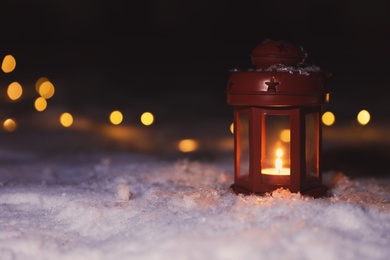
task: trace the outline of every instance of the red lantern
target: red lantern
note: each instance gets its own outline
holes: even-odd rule
[[[234,106],[235,169],[235,176],[232,188],[236,193],[251,194],[265,194],[282,187],[288,189],[292,192],[317,197],[324,195],[328,188],[322,184],[321,161],[321,125],[322,105],[328,101],[329,95],[327,80],[330,75],[314,65],[305,64],[306,54],[302,48],[289,42],[279,41],[265,41],[254,49],[251,56],[255,69],[244,71],[235,70],[231,72],[227,87],[227,103]]]

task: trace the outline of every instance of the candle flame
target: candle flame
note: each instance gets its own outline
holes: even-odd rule
[[[278,173],[280,173],[282,169],[282,161],[280,157],[278,157],[275,161],[275,167]]]
[[[283,162],[282,157],[284,153],[285,152],[281,149],[279,148],[275,150],[276,154],[276,158],[274,162],[275,163],[274,166],[276,167],[262,169],[261,172],[261,173],[266,175],[283,176],[289,176],[290,174],[290,168],[283,168]]]
[[[279,149],[276,150],[276,155],[277,157],[275,161],[275,166],[277,173],[281,173],[283,165],[282,161],[281,156],[283,156],[283,150],[279,148]]]

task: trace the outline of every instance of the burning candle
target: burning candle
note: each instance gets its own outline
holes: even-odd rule
[[[283,163],[282,158],[283,154],[284,154],[282,149],[278,148],[276,151],[275,167],[273,168],[268,168],[262,169],[261,173],[263,174],[263,179],[266,183],[275,184],[284,184],[289,182],[290,172],[290,168],[283,168]]]
[[[276,150],[276,154],[277,158],[275,160],[275,168],[267,168],[262,170],[262,174],[273,175],[290,175],[290,168],[283,168],[283,162],[281,158],[283,155],[283,150],[279,148],[279,149]]]

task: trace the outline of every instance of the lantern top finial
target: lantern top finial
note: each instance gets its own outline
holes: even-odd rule
[[[288,66],[296,66],[299,64],[304,62],[307,54],[302,47],[287,41],[281,41],[265,40],[260,44],[255,47],[251,54],[251,57],[253,65],[256,69],[265,69],[273,65],[278,64],[282,64]]]

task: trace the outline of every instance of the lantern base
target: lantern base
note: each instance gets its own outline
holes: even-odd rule
[[[303,191],[300,191],[300,195],[301,194],[304,196],[309,196],[315,198],[325,197],[328,190],[328,187],[324,186],[325,185],[321,185],[311,189]],[[235,194],[240,195],[238,194],[249,195],[255,195],[264,196],[267,194],[272,194],[272,191],[268,192],[256,192],[250,191],[234,184],[233,183],[230,187],[233,191]]]

